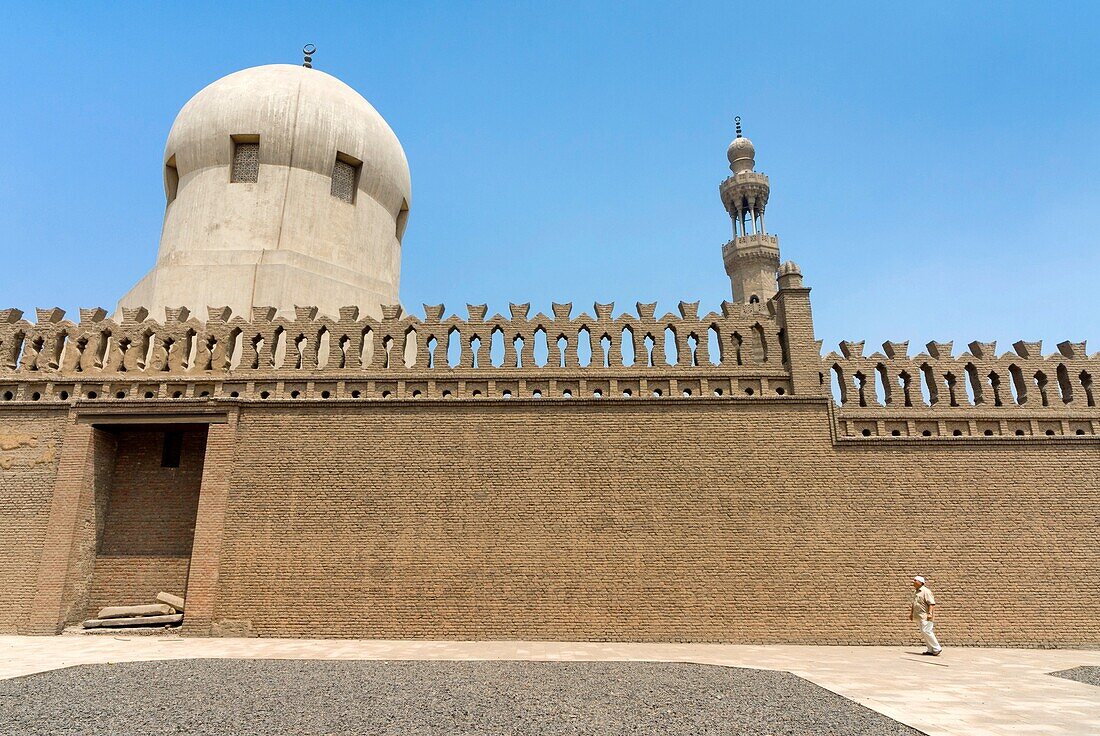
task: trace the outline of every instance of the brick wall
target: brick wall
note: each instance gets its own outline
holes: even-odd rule
[[[849,443],[833,441],[826,402],[748,400],[516,401],[450,401],[243,405],[237,426],[223,426],[224,501],[224,534],[203,555],[212,600],[194,633],[388,637],[598,639],[832,643],[896,643],[915,639],[906,617],[909,574],[926,574],[938,596],[943,640],[951,644],[1062,645],[1100,643],[1100,555],[1094,537],[1100,525],[1100,445],[1037,437],[1010,443],[928,441]],[[205,443],[202,432],[186,438],[180,470],[162,469],[159,431],[96,430],[97,463],[87,482],[97,489],[109,483],[106,505],[83,490],[71,540],[66,609],[83,613],[110,603],[143,601],[160,589],[182,590],[189,573],[188,556]],[[10,465],[0,475],[0,628],[22,631],[36,587],[57,467],[49,458],[70,422],[61,411],[11,409],[2,415]],[[89,524],[102,525],[94,576],[81,584],[83,541]]]
[[[185,592],[190,558],[177,556],[100,556],[95,559],[95,573],[84,617],[93,617],[99,609],[108,606],[153,603],[158,592],[166,591],[181,595]]]
[[[179,467],[161,467],[165,431],[145,429],[124,429],[111,431],[116,443],[115,460],[103,512],[91,588],[84,614],[91,616],[102,606],[152,603],[160,589],[184,596],[201,482],[206,441],[206,427],[184,429]]]
[[[61,599],[62,607],[61,623],[75,623],[84,619],[91,591],[96,558],[96,550],[104,528],[107,506],[113,482],[118,438],[114,433],[80,425],[70,427],[65,439],[66,449],[70,450],[80,445],[85,432],[90,434],[90,451],[83,460],[84,471],[67,481],[62,476],[60,488],[56,485],[52,513],[61,516],[73,514],[69,528],[71,542],[67,558],[50,561],[45,556],[40,578],[40,587],[43,575],[52,575],[52,569],[66,570],[66,587]],[[61,534],[47,543],[61,547]],[[63,472],[59,476],[70,475]]]
[[[117,449],[113,478],[106,510],[104,527],[98,550],[99,555],[133,555],[190,556],[206,443],[206,428],[183,430],[182,450],[179,467],[161,467],[165,431],[158,430],[121,430],[116,432]]]
[[[226,531],[224,523],[231,478],[235,465],[237,414],[235,410],[227,413],[225,423],[214,423],[209,426],[207,439],[199,507],[186,589],[186,618],[184,624],[184,634],[207,635],[215,634],[213,616],[219,589],[221,553]]]
[[[1096,445],[916,443],[872,446],[834,445],[826,402],[703,401],[443,402],[242,408],[228,502],[214,619],[216,631],[305,636],[666,640],[827,643],[896,643],[916,637],[906,616],[913,573],[927,575],[941,605],[939,624],[945,643],[1004,645],[1097,643],[1100,629],[1100,555],[1095,540],[1100,520],[1100,448]]]
[[[50,512],[50,502],[67,407],[51,411],[7,411],[0,415],[0,633],[15,633],[25,620],[36,591],[38,565]]]

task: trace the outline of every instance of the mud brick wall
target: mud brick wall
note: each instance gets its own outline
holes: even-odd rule
[[[154,603],[157,592],[166,591],[182,595],[185,591],[190,558],[178,556],[98,556],[95,561],[95,571],[89,596],[87,610],[83,613],[86,618],[94,617],[98,610],[107,606]]]
[[[201,481],[207,432],[204,428],[183,430],[179,467],[161,467],[165,431],[158,430],[120,430],[111,432],[116,441],[115,460],[106,502],[102,504],[99,541],[85,615],[92,616],[102,606],[153,603],[158,591],[164,590],[183,595],[185,591]]]
[[[66,407],[51,411],[33,410],[4,412],[0,417],[0,634],[13,633],[24,623],[36,590],[38,567],[50,512],[50,503],[57,466],[57,455],[68,411]]]
[[[165,431],[156,430],[123,430],[116,432],[117,448],[113,477],[106,508],[104,525],[98,549],[100,556],[135,555],[190,556],[201,481],[206,440],[206,428],[182,430],[182,446],[179,467],[161,467]]]
[[[907,617],[912,573],[927,575],[940,603],[939,629],[946,644],[1020,645],[1094,643],[1100,630],[1099,449],[1095,444],[910,442],[891,445],[834,445],[825,400],[788,401],[523,401],[507,402],[396,402],[392,404],[244,406],[239,421],[214,617],[216,631],[268,635],[481,639],[685,640],[751,643],[892,644],[916,639]]]

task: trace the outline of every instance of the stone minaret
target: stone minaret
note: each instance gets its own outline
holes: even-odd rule
[[[729,147],[727,153],[733,174],[720,184],[721,199],[733,222],[733,239],[723,246],[723,257],[726,271],[731,280],[733,301],[743,303],[765,302],[777,294],[776,274],[780,261],[780,257],[777,237],[766,233],[764,215],[769,193],[769,181],[767,176],[754,171],[755,149],[750,140],[742,136],[739,116],[736,120],[736,137]]]

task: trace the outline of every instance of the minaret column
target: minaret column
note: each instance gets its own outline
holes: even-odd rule
[[[736,135],[727,152],[732,175],[720,184],[720,196],[733,221],[734,238],[723,247],[723,258],[726,270],[730,278],[733,300],[742,303],[763,303],[774,297],[777,292],[776,275],[780,260],[777,237],[766,233],[764,215],[770,191],[769,181],[766,175],[755,172],[755,147],[741,132],[740,118],[736,118],[737,126]],[[751,226],[745,223],[746,214],[751,220]]]

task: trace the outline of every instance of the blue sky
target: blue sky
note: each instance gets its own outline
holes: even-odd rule
[[[317,43],[316,65],[364,93],[398,133],[411,164],[413,199],[403,255],[402,299],[407,308],[440,301],[462,316],[468,301],[505,313],[510,300],[549,312],[551,301],[616,302],[617,312],[654,299],[668,312],[683,298],[714,310],[730,293],[720,254],[731,228],[716,189],[728,172],[725,151],[738,113],[757,148],[757,168],[772,178],[767,224],[812,285],[816,330],[829,349],[842,339],[911,341],[997,339],[1003,351],[1016,339],[1091,340],[1100,350],[1100,267],[1100,45],[1100,3],[841,4],[821,3],[265,3],[110,4],[40,3],[6,4],[0,35],[6,58],[0,70],[0,303],[30,311],[36,306],[112,305],[154,262],[164,204],[160,178],[163,142],[176,112],[191,95],[218,77],[244,67],[275,62],[299,63],[302,44]]]

